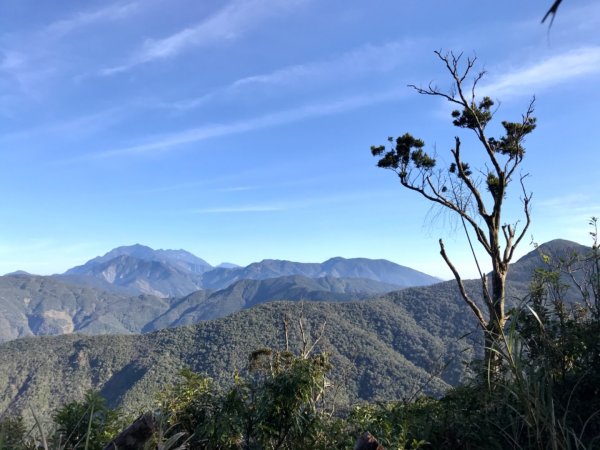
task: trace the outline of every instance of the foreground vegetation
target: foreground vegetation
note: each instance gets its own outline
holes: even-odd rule
[[[418,395],[398,401],[370,403],[339,409],[335,400],[339,388],[329,381],[331,363],[327,355],[315,353],[315,341],[321,337],[302,332],[299,351],[260,349],[251,354],[245,371],[233,374],[235,382],[227,387],[220,386],[207,377],[187,370],[181,372],[177,383],[157,394],[152,414],[150,439],[138,448],[177,449],[341,449],[352,448],[357,437],[368,429],[386,449],[436,448],[457,449],[501,448],[543,449],[600,449],[600,277],[600,254],[596,242],[590,254],[571,254],[559,259],[543,255],[553,269],[536,270],[527,299],[510,312],[510,319],[496,348],[503,367],[498,371],[480,367],[472,379],[439,399]],[[99,395],[90,391],[82,401],[69,403],[54,411],[52,425],[39,424],[29,429],[20,417],[3,417],[0,424],[0,448],[20,450],[43,447],[50,449],[101,449],[137,417],[107,407]],[[574,291],[578,293],[579,301],[573,303]]]

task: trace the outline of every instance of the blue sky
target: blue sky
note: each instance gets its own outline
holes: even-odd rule
[[[457,132],[464,138],[463,153],[477,165],[482,151],[468,135],[450,125],[448,103],[419,95],[405,86],[433,81],[443,88],[450,80],[432,51],[439,49],[475,54],[488,74],[479,91],[502,101],[497,118],[517,120],[534,94],[539,127],[528,139],[523,171],[531,174],[526,184],[533,193],[533,224],[529,234],[537,243],[559,237],[588,243],[588,217],[600,214],[599,188],[600,142],[600,3],[592,0],[565,0],[551,30],[538,23],[552,1],[483,2],[318,0],[147,0],[64,2],[3,0],[0,9],[0,151],[2,166],[0,208],[0,273],[21,269],[43,274],[60,272],[120,245],[140,243],[157,248],[184,248],[214,264],[227,261],[243,265],[266,258],[319,262],[334,256],[384,258],[448,279],[451,275],[438,255],[437,238],[444,237],[450,256],[467,276],[476,273],[457,223],[399,185],[392,173],[377,169],[368,147],[408,131],[422,138],[444,160]],[[518,204],[508,202],[507,221],[516,218]],[[518,255],[531,250],[528,235]]]

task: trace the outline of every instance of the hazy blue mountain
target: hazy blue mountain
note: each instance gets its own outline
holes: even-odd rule
[[[410,268],[406,267],[384,260],[374,260],[363,258],[346,259],[338,257],[319,263],[301,263],[282,260],[267,259],[241,268],[228,269],[218,268],[204,273],[202,277],[202,284],[204,288],[213,289],[221,289],[239,280],[248,279],[258,280],[291,275],[298,275],[310,278],[332,277],[355,278],[364,278],[396,285],[400,287],[425,285],[435,283],[441,280]]]
[[[514,282],[529,283],[531,276],[536,268],[546,267],[541,260],[540,253],[550,257],[550,262],[557,262],[561,259],[569,258],[575,253],[580,255],[584,255],[590,252],[590,248],[572,241],[557,239],[541,244],[538,248],[531,251],[522,257],[512,265],[509,274],[509,279]]]
[[[118,293],[141,294],[155,295],[161,297],[182,297],[200,289],[223,289],[235,282],[246,279],[259,280],[284,276],[297,275],[313,278],[331,277],[346,278],[364,278],[396,285],[402,287],[432,284],[441,280],[412,269],[384,260],[333,258],[323,263],[300,263],[282,260],[265,260],[242,267],[228,263],[223,263],[214,268],[203,260],[183,250],[156,250],[137,244],[132,246],[117,247],[104,255],[94,258],[83,265],[72,268],[58,277],[69,283],[92,286],[107,290],[114,290],[106,284],[115,286]]]
[[[272,278],[289,275],[302,275],[308,277],[317,277],[320,272],[320,264],[316,263],[299,263],[283,260],[275,260],[267,259],[260,262],[252,263],[246,267],[232,268],[216,268],[203,274],[202,281],[204,288],[211,289],[222,289],[237,281],[245,279],[252,279],[256,280]]]
[[[120,287],[120,292],[124,291],[133,294],[147,294],[162,297],[178,297],[186,295],[201,288],[200,277],[202,273],[213,268],[207,262],[184,250],[154,250],[147,246],[137,245],[119,247],[114,249],[102,256],[94,258],[83,265],[68,270],[64,275],[66,281],[81,284],[87,284],[106,289],[108,287],[92,282],[93,277],[105,283]]]
[[[34,275],[22,270],[18,270],[13,272],[7,273],[6,272],[5,276],[16,275]]]
[[[375,260],[363,258],[356,258],[348,259],[338,257],[327,260],[322,264],[322,270],[326,276],[356,278],[365,278],[382,282],[403,286],[421,286],[428,285],[440,282],[440,279],[401,265],[382,259]]]
[[[121,255],[104,262],[98,262],[70,270],[65,275],[87,275],[127,289],[131,294],[142,293],[165,298],[182,296],[201,288],[199,274],[184,271],[166,262],[148,260],[126,255]]]
[[[216,268],[220,268],[229,269],[239,268],[242,267],[236,264],[227,262],[224,262],[217,265]]]
[[[165,250],[161,249],[155,250],[149,247],[138,244],[118,247],[101,256],[92,259],[84,265],[71,269],[66,273],[79,273],[81,270],[86,271],[85,266],[108,262],[119,256],[130,256],[141,260],[162,262],[180,269],[186,272],[197,273],[202,273],[213,268],[211,265],[202,259],[184,250]]]
[[[126,296],[139,295],[142,293],[138,289],[134,287],[116,284],[110,282],[102,276],[95,276],[91,274],[58,274],[50,276],[66,284],[74,286],[81,286],[93,288]]]

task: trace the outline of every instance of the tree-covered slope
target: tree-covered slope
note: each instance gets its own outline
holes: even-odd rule
[[[130,296],[84,286],[70,285],[54,278],[24,274],[0,276],[0,342],[25,336],[36,335],[51,335],[78,332],[89,334],[120,333],[140,332],[146,323],[170,308],[169,300],[151,296]]]
[[[23,274],[0,276],[0,342],[31,335],[55,335],[73,333],[95,334],[136,333],[152,331],[162,328],[195,323],[199,321],[222,317],[257,304],[275,300],[293,300],[348,301],[368,298],[380,293],[395,290],[397,286],[365,279],[351,279],[333,278],[311,279],[299,276],[294,276],[265,280],[242,280],[221,291],[200,290],[183,298],[164,298],[147,295],[136,295],[112,289],[108,290],[82,285],[75,279],[75,284],[67,283],[61,279]],[[95,279],[101,287],[107,284]]]
[[[431,333],[414,319],[400,300],[378,300],[367,302],[333,303],[310,302],[302,303],[278,302],[258,306],[222,319],[135,336],[64,336],[20,339],[0,345],[0,386],[4,387],[0,395],[0,410],[22,411],[28,403],[43,411],[66,401],[79,398],[87,388],[100,389],[113,405],[124,404],[131,408],[148,404],[156,391],[173,380],[182,366],[206,373],[221,383],[231,382],[234,370],[244,370],[249,352],[264,347],[284,348],[284,320],[288,321],[290,343],[298,350],[301,340],[297,319],[303,316],[313,340],[324,324],[326,330],[316,349],[331,353],[334,368],[331,379],[340,389],[339,400],[345,402],[357,399],[382,399],[410,396],[420,389],[435,395],[440,394],[449,386],[445,380],[454,381],[464,372],[460,351],[466,344],[456,340],[463,332],[460,327],[465,310],[439,309],[445,317],[431,318],[435,321],[449,320],[444,333]],[[436,369],[450,361],[450,367],[441,376],[435,376]]]
[[[226,316],[235,312],[266,302],[278,300],[341,301],[364,300],[386,292],[397,290],[398,286],[367,279],[326,277],[320,278],[309,278],[297,275],[261,280],[242,280],[235,282],[226,288],[218,291],[198,291],[175,302],[170,309],[147,326],[145,331],[154,330],[168,327],[193,324],[203,320],[208,320]]]

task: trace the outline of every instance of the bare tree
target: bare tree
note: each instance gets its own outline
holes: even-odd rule
[[[461,220],[479,271],[483,298],[487,311],[487,316],[469,294],[458,271],[447,254],[441,238],[439,242],[441,255],[455,277],[462,297],[476,317],[485,337],[486,361],[488,365],[495,359],[495,348],[502,334],[507,318],[505,311],[506,281],[508,270],[516,248],[522,240],[530,224],[530,203],[532,194],[527,192],[523,181],[526,176],[516,173],[525,155],[523,144],[526,136],[533,131],[536,125],[532,100],[519,122],[503,121],[504,134],[498,138],[488,137],[485,129],[494,117],[493,102],[490,97],[476,98],[476,87],[485,74],[484,70],[473,74],[476,58],[463,58],[461,54],[434,52],[445,66],[452,78],[452,87],[448,93],[431,84],[425,88],[409,85],[420,94],[446,99],[458,108],[452,112],[453,124],[459,128],[471,130],[475,135],[482,152],[487,156],[487,162],[482,169],[474,171],[462,155],[460,137],[455,137],[454,146],[451,150],[452,161],[447,168],[439,169],[435,158],[424,150],[425,143],[407,133],[397,138],[388,138],[390,145],[371,146],[371,153],[379,158],[377,166],[394,171],[398,175],[401,185],[458,216]],[[503,223],[502,214],[508,186],[515,180],[519,183],[522,194],[522,224],[518,221],[511,224]],[[490,259],[492,270],[489,276],[482,272],[469,233],[473,233],[477,241]]]

